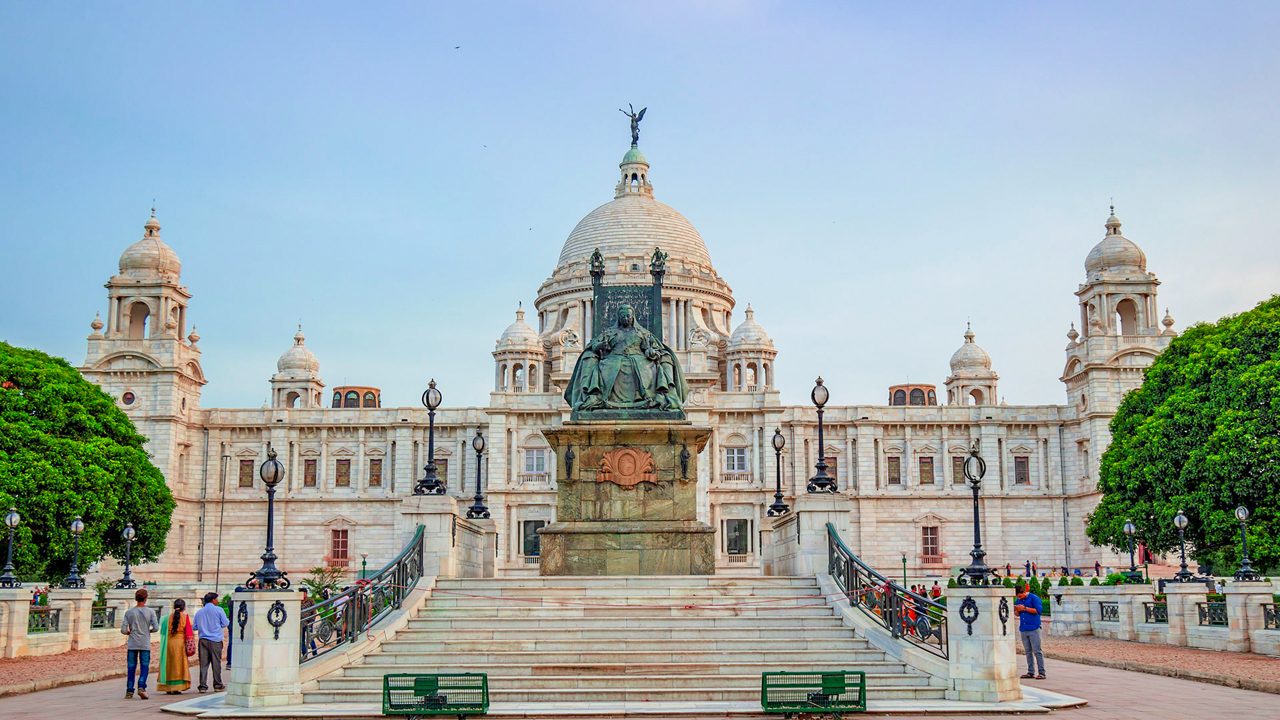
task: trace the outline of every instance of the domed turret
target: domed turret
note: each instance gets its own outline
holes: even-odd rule
[[[176,276],[180,274],[181,264],[175,252],[160,239],[160,224],[152,207],[152,213],[144,227],[144,236],[125,250],[119,260],[119,270],[121,274],[133,276],[159,274]]]
[[[745,312],[745,318],[733,332],[728,344],[729,350],[761,349],[774,349],[773,342],[762,326],[754,318],[754,311],[750,303]]]
[[[951,375],[944,381],[948,394],[948,402],[952,404],[972,404],[981,405],[995,403],[997,396],[997,385],[998,375],[992,369],[992,362],[989,354],[975,342],[976,336],[970,325],[967,325],[963,344],[953,354],[950,360]]]
[[[517,308],[515,320],[505,329],[495,345],[493,356],[495,360],[495,392],[507,393],[544,392],[544,381],[546,353],[541,340],[536,331],[524,321],[525,312],[521,303]]]
[[[277,372],[272,378],[271,383],[273,390],[273,406],[278,407],[296,408],[301,407],[321,407],[322,403],[321,391],[324,385],[319,375],[320,363],[311,350],[305,346],[305,337],[299,323],[298,330],[294,336],[294,345],[280,356],[277,362]]]
[[[953,375],[969,373],[984,373],[991,370],[992,362],[989,354],[975,342],[976,335],[969,325],[964,335],[965,343],[951,355],[950,366]]]
[[[725,389],[731,392],[757,392],[772,389],[774,377],[774,361],[777,355],[773,342],[762,326],[755,320],[753,308],[748,304],[744,319],[733,332],[727,345]]]
[[[542,347],[541,341],[535,330],[524,321],[525,313],[521,305],[516,312],[516,319],[505,329],[496,343],[495,349],[499,351],[508,350],[534,350],[541,351]]]
[[[299,324],[298,332],[294,335],[294,345],[281,355],[277,363],[278,374],[296,377],[306,376],[319,373],[319,363],[317,358],[305,345],[305,337]]]
[[[1146,273],[1146,256],[1140,248],[1121,234],[1121,223],[1111,205],[1111,214],[1105,223],[1106,235],[1089,253],[1085,262],[1087,276],[1093,277],[1103,273]]]

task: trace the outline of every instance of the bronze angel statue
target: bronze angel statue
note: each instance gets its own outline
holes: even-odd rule
[[[629,111],[619,108],[619,111],[630,118],[630,124],[632,139],[632,147],[638,146],[639,128],[639,123],[643,120],[647,107],[643,108],[637,113],[634,109],[633,104],[628,104]]]

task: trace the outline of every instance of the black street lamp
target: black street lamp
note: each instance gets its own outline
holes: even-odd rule
[[[1174,525],[1178,532],[1180,551],[1180,569],[1174,576],[1178,582],[1189,582],[1194,578],[1194,574],[1188,570],[1188,566],[1185,549],[1185,530],[1189,523],[1189,519],[1180,509],[1173,520]]]
[[[490,510],[485,506],[481,485],[482,457],[486,447],[486,441],[478,428],[476,435],[471,442],[476,454],[476,491],[473,504],[466,512],[466,517],[470,519],[490,519]]]
[[[782,472],[781,455],[785,445],[785,439],[780,430],[775,428],[775,434],[772,439],[772,446],[775,450],[776,466],[776,487],[773,504],[767,510],[768,516],[773,517],[784,515],[790,511],[789,507],[784,501],[781,487],[782,481]]]
[[[13,506],[4,516],[4,522],[8,530],[8,545],[6,563],[0,576],[0,588],[22,588],[22,583],[14,574],[13,555],[14,531],[21,521],[21,517]]]
[[[823,425],[824,407],[829,399],[829,391],[825,386],[822,378],[818,377],[811,393],[811,399],[817,409],[818,428],[818,459],[816,465],[816,474],[807,482],[806,491],[811,494],[822,493],[837,493],[836,481],[827,474],[827,466],[825,459],[824,424]]]
[[[85,580],[78,575],[78,566],[80,547],[80,539],[85,527],[85,526],[80,516],[76,516],[69,527],[74,539],[74,551],[73,562],[71,566],[69,574],[63,583],[63,587],[69,589],[83,589],[85,586]]]
[[[980,440],[975,440],[963,465],[963,473],[972,490],[973,525],[974,531],[974,548],[970,551],[971,561],[970,565],[962,569],[957,581],[959,585],[985,586],[990,584],[990,578],[995,572],[984,563],[986,553],[981,544],[981,533],[979,499],[981,480],[985,476],[986,468],[985,460],[979,455]]]
[[[413,495],[445,494],[446,489],[443,483],[437,478],[437,467],[434,457],[434,423],[435,413],[442,401],[442,393],[437,389],[435,379],[430,379],[428,389],[422,394],[422,403],[428,410],[429,425],[428,442],[428,460],[424,469],[426,475],[415,485]]]
[[[1137,571],[1135,560],[1134,536],[1137,531],[1136,527],[1131,521],[1126,520],[1122,530],[1126,536],[1129,556],[1130,558],[1130,568],[1125,574],[1127,583],[1138,583],[1142,582],[1142,577],[1141,573]]]
[[[126,542],[126,555],[124,565],[124,571],[122,577],[115,585],[115,589],[132,589],[137,587],[137,583],[133,578],[131,572],[131,545],[136,536],[136,532],[131,523],[127,523],[122,535]]]
[[[277,556],[274,551],[273,533],[274,519],[274,499],[276,485],[283,479],[285,467],[278,461],[276,451],[268,443],[267,459],[260,467],[260,477],[266,486],[268,498],[267,529],[265,552],[260,556],[263,561],[262,567],[251,575],[246,585],[248,590],[287,590],[291,583],[286,577],[287,573],[276,566]]]
[[[1235,511],[1235,517],[1239,522],[1241,535],[1242,549],[1241,564],[1234,577],[1238,581],[1257,581],[1261,578],[1258,573],[1252,569],[1248,552],[1246,529],[1247,521],[1250,515],[1249,510],[1243,506],[1238,506]]]

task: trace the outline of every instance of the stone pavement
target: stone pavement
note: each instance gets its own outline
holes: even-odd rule
[[[1280,720],[1280,696],[1178,679],[1060,661],[1049,661],[1050,680],[1030,682],[1035,686],[1088,698],[1089,706],[1058,711],[1050,715],[1065,720],[1130,720],[1134,718],[1157,717],[1161,720],[1202,720],[1206,718],[1237,718],[1241,720]],[[173,718],[160,710],[165,704],[198,697],[194,690],[179,696],[154,695],[147,701],[123,699],[124,682],[120,679],[66,687],[0,699],[0,718],[16,720],[81,717],[87,714],[101,720],[138,717]],[[931,715],[929,720],[960,720],[958,716]],[[864,718],[904,717],[872,714]]]

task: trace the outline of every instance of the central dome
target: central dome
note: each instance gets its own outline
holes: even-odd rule
[[[574,261],[585,261],[597,247],[606,258],[630,255],[649,256],[656,245],[672,257],[692,264],[710,266],[711,260],[704,241],[690,222],[675,209],[644,194],[629,194],[615,199],[593,210],[580,221],[569,235],[562,248],[558,264],[562,266]]]

